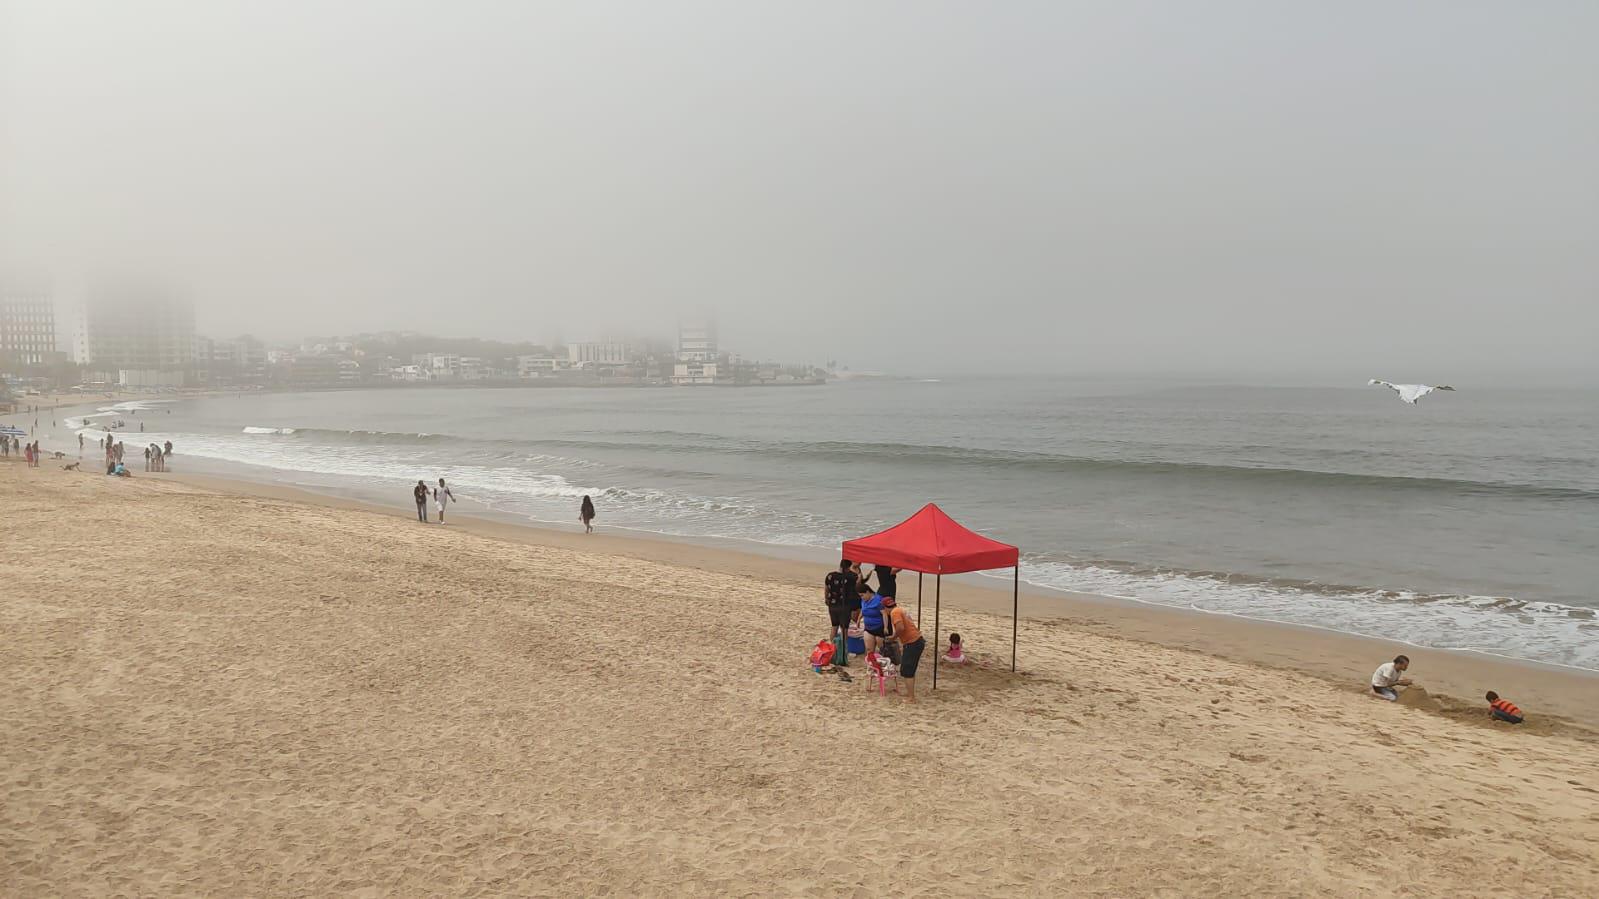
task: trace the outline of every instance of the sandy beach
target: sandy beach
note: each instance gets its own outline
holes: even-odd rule
[[[947,591],[943,625],[965,635],[975,664],[945,672],[914,707],[807,668],[804,654],[825,630],[817,569],[687,544],[560,535],[484,522],[424,527],[404,515],[260,487],[144,476],[128,479],[0,464],[0,486],[13,501],[0,560],[4,690],[0,695],[0,890],[9,895],[651,895],[1591,895],[1599,891],[1599,743],[1593,739],[1599,682],[1580,674],[1439,652],[1412,652],[1419,689],[1396,706],[1368,698],[1359,685],[1394,648],[1353,637],[1064,598],[1023,621],[1020,674],[1008,672],[1010,622],[991,591],[960,584]],[[1489,723],[1478,696],[1493,686],[1530,714],[1523,728]]]

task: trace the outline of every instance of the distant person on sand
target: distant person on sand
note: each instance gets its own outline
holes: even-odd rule
[[[437,487],[433,492],[437,508],[439,522],[444,524],[447,505],[454,500],[453,494],[447,486],[444,478],[440,478]]]
[[[152,470],[152,453],[153,445],[150,445],[144,448],[145,470],[148,472]]]
[[[1408,669],[1410,660],[1404,655],[1399,655],[1391,662],[1385,663],[1378,667],[1371,677],[1372,692],[1377,696],[1388,701],[1397,701],[1398,696],[1395,686],[1411,686],[1412,680],[1402,674]]]
[[[171,457],[173,450],[173,443],[168,439],[164,444],[164,456]]]
[[[1502,721],[1512,724],[1521,724],[1524,720],[1524,716],[1519,708],[1507,700],[1503,699],[1494,691],[1487,691],[1486,698],[1490,706],[1490,716],[1496,720]]]
[[[585,528],[585,533],[593,533],[592,521],[597,517],[594,505],[589,495],[584,495],[581,502],[579,519],[583,524]]]
[[[888,629],[891,636],[900,646],[899,670],[901,679],[906,687],[906,702],[916,702],[914,684],[920,657],[925,649],[926,641],[913,620],[899,607],[894,596],[886,596],[881,600],[887,612]]]
[[[80,433],[78,436],[78,441],[79,455],[81,456],[84,448],[85,442],[84,436]]]
[[[419,480],[416,486],[413,490],[414,497],[417,509],[417,514],[419,522],[425,523],[428,521],[427,514],[427,506],[429,490],[424,481]]]

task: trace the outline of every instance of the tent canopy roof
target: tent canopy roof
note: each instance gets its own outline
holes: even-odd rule
[[[930,503],[905,521],[885,531],[843,543],[843,555],[852,560],[934,574],[950,574],[1016,566],[1019,561],[1019,551],[1016,547],[993,540],[969,530],[944,513],[937,505]]]

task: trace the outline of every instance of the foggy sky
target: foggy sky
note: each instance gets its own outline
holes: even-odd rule
[[[1406,2],[617,2],[0,2],[0,266],[50,271],[62,295],[107,271],[134,272],[178,285],[195,299],[202,334],[283,336],[405,328],[458,336],[577,340],[608,333],[669,334],[678,316],[713,309],[727,347],[755,357],[926,371],[1017,370],[1279,371],[1437,381],[1521,370],[1596,372],[1599,350],[1599,2]]]

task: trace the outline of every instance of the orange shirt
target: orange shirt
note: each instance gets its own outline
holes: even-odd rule
[[[896,606],[889,614],[891,624],[894,636],[902,645],[909,645],[922,638],[921,632],[900,607]]]
[[[1517,706],[1502,698],[1489,703],[1492,708],[1510,716],[1517,717],[1523,717],[1521,712]]]

